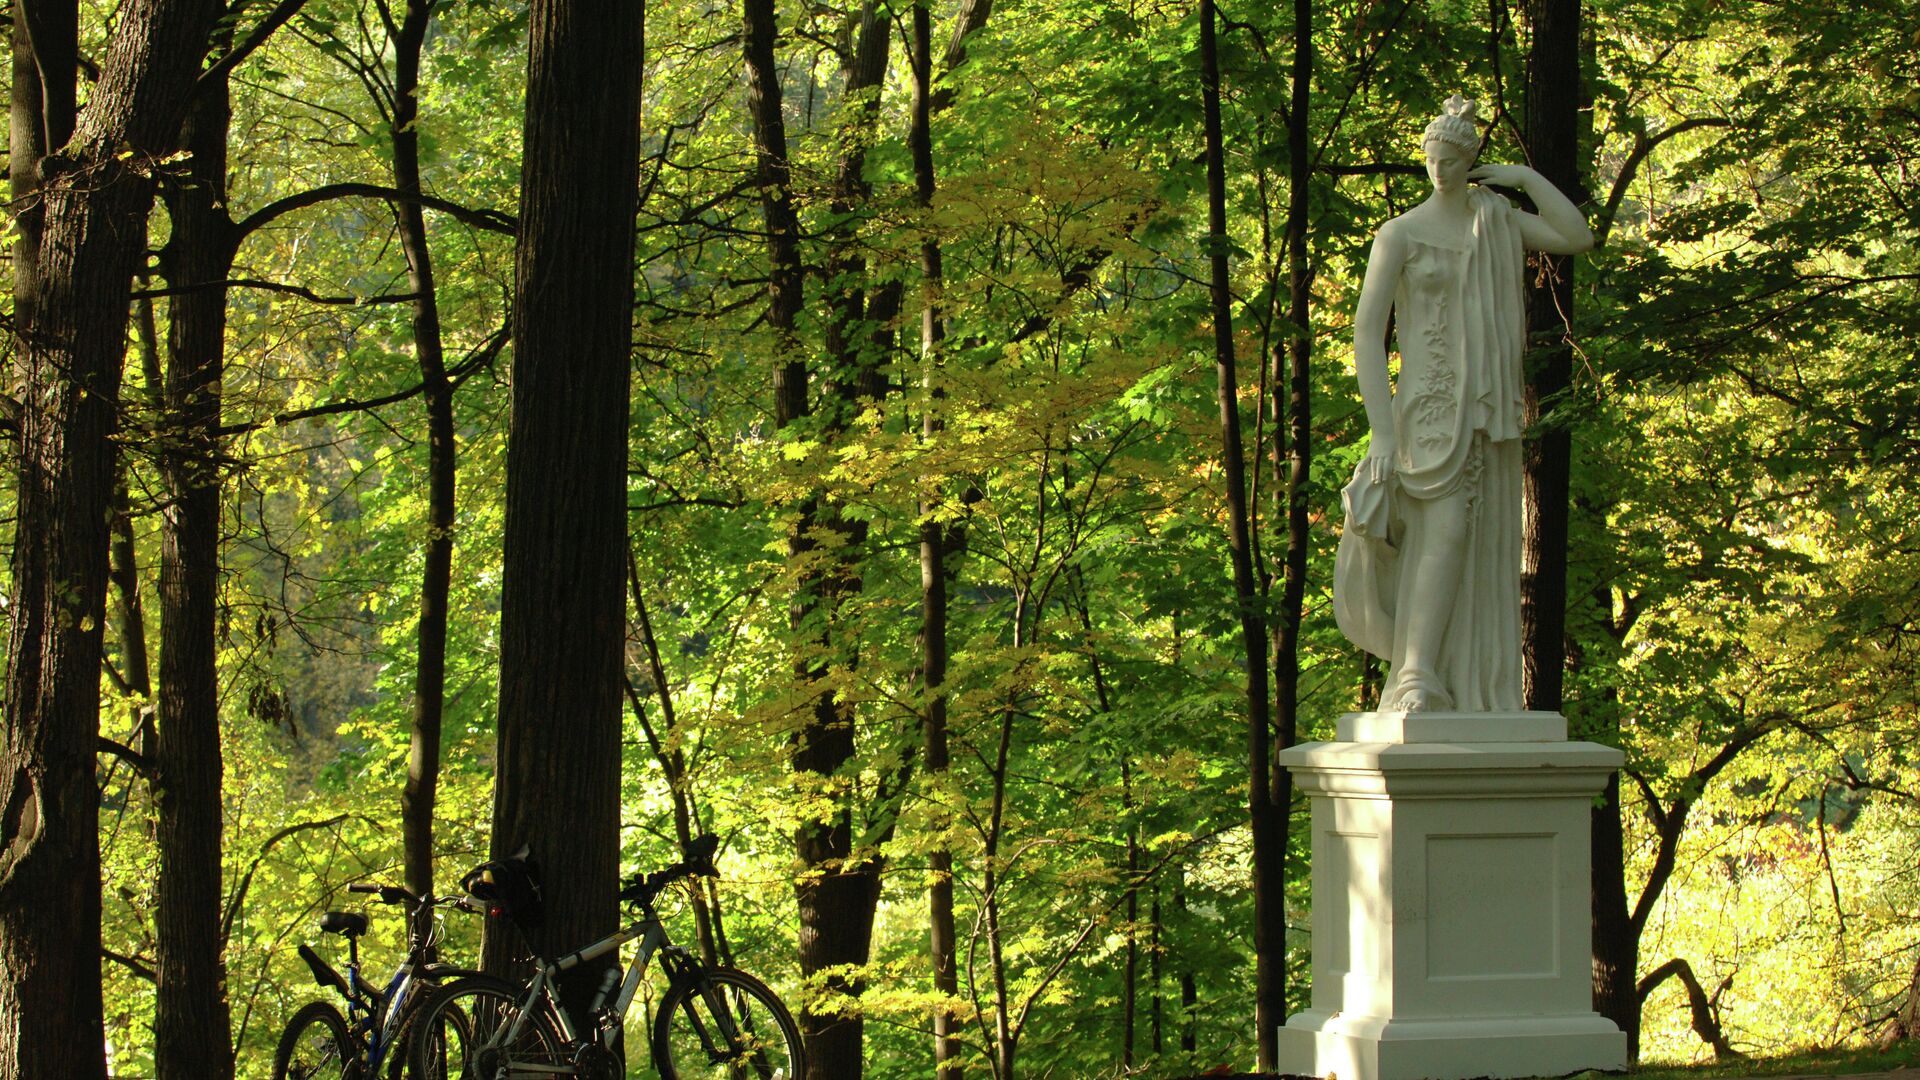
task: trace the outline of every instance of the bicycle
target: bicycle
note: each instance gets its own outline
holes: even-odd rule
[[[479,907],[464,896],[418,896],[400,886],[357,883],[348,886],[348,892],[374,894],[382,904],[406,903],[408,910],[408,951],[382,990],[361,978],[358,943],[369,927],[369,918],[360,912],[328,911],[320,919],[319,930],[346,938],[350,956],[344,976],[304,942],[297,949],[319,985],[336,991],[348,1002],[345,1018],[329,1001],[315,1000],[298,1009],[285,1028],[275,1050],[272,1080],[363,1080],[379,1076],[383,1064],[389,1065],[389,1079],[400,1077],[406,1055],[393,1051],[407,1041],[409,1023],[424,997],[417,991],[424,985],[478,972],[436,962],[435,951],[440,935],[437,911],[445,906],[477,913]]]
[[[711,861],[719,840],[710,834],[685,845],[683,861],[658,872],[628,878],[618,896],[637,916],[623,929],[558,959],[534,958],[534,975],[522,984],[487,976],[464,977],[438,988],[421,1006],[409,1057],[416,1075],[437,1080],[529,1080],[571,1076],[599,1080],[618,1080],[624,1073],[616,1047],[626,1015],[651,959],[657,954],[669,981],[651,1023],[651,1058],[661,1080],[796,1080],[805,1073],[804,1045],[791,1014],[777,996],[755,977],[728,966],[707,966],[684,947],[673,945],[653,904],[662,891],[679,881],[718,874]],[[640,945],[622,979],[618,965],[611,967],[589,1006],[588,1025],[579,1029],[554,994],[555,977],[616,951],[638,938]],[[537,897],[537,882],[529,889],[523,860],[509,860],[478,866],[463,882],[473,896],[489,904],[489,916],[516,915],[515,895]]]

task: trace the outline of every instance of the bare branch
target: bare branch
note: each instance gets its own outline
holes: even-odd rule
[[[131,294],[131,299],[148,299],[190,294],[215,289],[250,288],[298,296],[317,304],[343,306],[364,306],[389,303],[409,303],[421,298],[421,293],[387,294],[371,296],[339,295],[331,296],[320,294],[304,286],[258,279],[239,278],[220,281],[199,282],[158,289],[137,291]]]
[[[446,213],[458,220],[474,227],[510,236],[517,232],[517,218],[498,210],[484,209],[479,210],[423,193],[410,193],[391,187],[366,183],[348,182],[325,185],[275,201],[249,215],[236,226],[233,236],[235,243],[284,215],[331,199],[356,197],[378,199],[393,202],[411,202]]]
[[[418,396],[427,389],[428,383],[422,382],[400,391],[371,399],[343,401],[277,414],[269,418],[222,427],[216,432],[221,438],[323,416],[357,412],[368,412]],[[510,331],[504,326],[494,337],[459,364],[448,370],[447,375],[456,386],[477,370],[491,363],[510,338]]]
[[[206,87],[226,78],[235,68],[256,50],[278,29],[304,6],[305,0],[282,0],[279,4],[265,17],[243,41],[202,72],[196,81],[194,89],[196,94]]]
[[[1640,166],[1652,151],[1665,141],[1682,133],[1706,127],[1731,127],[1731,121],[1722,118],[1702,117],[1679,122],[1650,137],[1636,132],[1635,145],[1624,162],[1612,188],[1596,229],[1596,246],[1604,245],[1615,219],[1619,207]]]
[[[114,756],[125,762],[143,777],[151,777],[153,770],[153,763],[150,758],[127,746],[103,735],[97,737],[96,751]]]
[[[126,968],[137,977],[149,982],[157,982],[157,975],[150,961],[116,952],[103,946],[101,950],[102,957]]]
[[[1314,166],[1314,171],[1327,175],[1341,177],[1390,175],[1425,176],[1425,169],[1419,165],[1396,163],[1376,163],[1363,165],[1323,164]]]
[[[1642,1002],[1662,983],[1669,978],[1678,978],[1684,985],[1688,999],[1692,1026],[1697,1035],[1713,1049],[1716,1060],[1743,1059],[1747,1056],[1731,1046],[1723,1031],[1716,1012],[1719,996],[1731,982],[1731,975],[1712,997],[1708,997],[1685,958],[1674,958],[1657,968],[1640,981],[1636,989],[1638,996]]]
[[[302,832],[334,828],[357,815],[341,814],[323,820],[303,822],[288,826],[275,833],[263,843],[229,899],[222,919],[221,938],[223,942],[229,938],[233,922],[246,897],[255,873],[272,849],[284,840]]]

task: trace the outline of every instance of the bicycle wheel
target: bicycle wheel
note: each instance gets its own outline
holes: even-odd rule
[[[411,1022],[407,1050],[411,1080],[487,1080],[524,1075],[516,1070],[525,1066],[527,1075],[551,1076],[568,1067],[567,1045],[543,1002],[520,1023],[519,1031],[508,1040],[525,989],[510,982],[485,976],[472,976],[447,984],[428,996]]]
[[[272,1074],[273,1080],[335,1080],[358,1075],[346,1022],[335,1008],[325,1002],[313,1001],[299,1009],[286,1026],[276,1048]]]
[[[753,976],[731,968],[706,969],[699,978],[668,990],[653,1021],[652,1057],[662,1080],[798,1080],[805,1072],[805,1053],[799,1031],[789,1011],[773,992]]]

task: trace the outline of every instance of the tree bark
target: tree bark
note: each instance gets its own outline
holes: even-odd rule
[[[1556,399],[1571,385],[1572,256],[1539,256],[1550,272],[1529,287],[1529,346],[1525,415],[1531,437],[1525,443],[1523,497],[1522,642],[1525,703],[1530,710],[1560,711],[1565,654],[1566,570],[1571,431],[1551,418]],[[1580,0],[1526,0],[1526,14],[1533,38],[1527,64],[1526,142],[1532,166],[1557,188],[1584,202],[1579,152],[1580,52]]]
[[[1252,562],[1244,448],[1239,411],[1227,245],[1225,176],[1216,31],[1217,12],[1213,0],[1201,0],[1202,91],[1209,216],[1208,234],[1217,394],[1229,515],[1229,545],[1247,675],[1249,807],[1253,841],[1254,943],[1256,964],[1255,1019],[1260,1067],[1270,1071],[1276,1058],[1277,1027],[1284,1021],[1284,841],[1273,785],[1272,719],[1270,714],[1268,633]]]
[[[945,680],[948,662],[949,574],[946,523],[932,518],[942,499],[936,481],[930,481],[919,502],[922,624],[921,649],[924,766],[931,785],[943,785],[950,767]],[[916,0],[912,14],[911,64],[913,85],[909,139],[919,208],[930,209],[937,184],[931,149],[931,16],[928,0]],[[930,237],[921,244],[921,266],[923,282],[921,344],[926,386],[922,438],[930,443],[943,429],[940,355],[946,334],[941,303],[943,291],[943,255],[938,241]],[[946,1003],[958,999],[952,851],[943,844],[928,853],[929,952],[935,993]],[[933,1014],[935,1080],[957,1080],[961,1076],[959,1021],[951,1009],[940,1003]],[[943,831],[951,815],[941,814],[934,826]],[[936,791],[935,800],[945,799],[945,793]]]
[[[160,669],[154,785],[160,866],[155,893],[156,970],[155,1065],[159,1080],[216,1080],[232,1076],[234,1064],[222,952],[222,776],[216,632],[220,563],[221,479],[218,468],[227,291],[215,286],[175,295],[169,302],[165,412],[169,423],[158,452],[168,503],[162,517]],[[232,224],[225,208],[230,107],[226,79],[203,84],[185,127],[186,170],[168,182],[164,192],[173,231],[161,260],[167,278],[173,286],[225,281],[234,255]]]
[[[117,460],[114,440],[132,273],[140,260],[153,189],[148,165],[173,150],[218,4],[216,0],[131,0],[123,9],[84,114],[60,155],[42,162],[41,234],[23,339],[24,396],[18,438],[17,534],[35,541],[14,545],[0,775],[0,1080],[105,1076],[99,958],[101,915],[95,772],[108,551]],[[59,79],[49,67],[42,88]]]
[[[1734,1048],[1725,1035],[1717,1012],[1720,994],[1731,981],[1730,976],[1711,997],[1705,991],[1685,958],[1674,958],[1657,968],[1640,981],[1636,989],[1639,996],[1643,1001],[1663,982],[1670,978],[1677,978],[1682,982],[1688,999],[1691,1026],[1698,1037],[1712,1049],[1717,1062],[1742,1059],[1748,1056]]]
[[[1555,402],[1572,384],[1573,257],[1539,255],[1549,273],[1529,284],[1529,335],[1525,417],[1530,436],[1524,447],[1523,482],[1522,654],[1525,708],[1557,712],[1563,709],[1571,441],[1569,428],[1552,420]],[[1526,0],[1524,12],[1533,37],[1528,57],[1525,135],[1530,164],[1558,189],[1584,202],[1579,150],[1581,85],[1581,10],[1579,0]],[[1628,1033],[1630,1062],[1637,1059],[1640,1010],[1635,984],[1639,933],[1631,924],[1626,904],[1618,779],[1616,775],[1591,813],[1591,905],[1595,1009]]]
[[[408,888],[422,897],[433,892],[433,826],[440,766],[451,564],[454,540],[457,457],[452,383],[446,372],[434,274],[422,205],[414,198],[393,204],[401,243],[408,270],[408,291],[414,295],[411,322],[428,423],[428,532],[424,552],[408,771],[401,802],[405,876]],[[422,194],[417,125],[421,52],[434,0],[408,0],[395,42],[392,139],[395,189],[412,196]]]
[[[799,1020],[808,1048],[808,1076],[817,1080],[857,1080],[862,1073],[864,1021],[856,1009],[822,1004],[822,998],[858,995],[861,981],[838,973],[861,970],[867,964],[880,885],[878,858],[854,853],[851,807],[842,799],[824,820],[801,823],[794,838],[803,871],[795,886],[799,920],[799,951],[802,974],[823,980],[801,1004]],[[803,301],[804,268],[801,263],[775,48],[778,28],[773,0],[743,0],[743,46],[763,214],[769,235],[769,324],[774,340],[773,390],[776,427],[783,429],[809,415],[809,374],[795,332]],[[856,549],[861,530],[824,508],[816,495],[803,498],[787,547],[790,561],[808,561],[818,546],[817,529],[840,529],[847,540],[827,566],[803,573],[791,604],[791,628],[811,637],[807,655],[795,661],[794,678],[811,699],[807,716],[793,740],[792,769],[818,783],[834,776],[856,753],[853,708],[820,687],[834,643],[831,626],[837,600],[859,589]],[[830,428],[847,414],[841,403],[864,385],[849,370],[849,354],[858,348],[843,338],[836,349],[835,398],[826,420]],[[867,20],[848,86],[857,92],[869,77],[877,84],[870,35],[888,33],[884,20]],[[839,198],[858,185],[857,142],[852,162],[842,162]],[[847,289],[837,283],[832,325],[846,327]]]
[[[31,320],[37,285],[36,271],[43,216],[37,194],[41,184],[39,165],[47,154],[64,145],[71,136],[75,121],[75,85],[77,73],[77,0],[37,0],[14,0],[12,13],[10,133],[9,171],[16,233],[12,251],[15,327],[25,327]]]
[[[1276,750],[1283,750],[1297,742],[1301,672],[1299,652],[1311,540],[1308,491],[1312,462],[1311,415],[1311,269],[1308,250],[1309,198],[1312,173],[1310,105],[1313,53],[1311,0],[1294,0],[1293,52],[1288,133],[1289,198],[1284,241],[1288,278],[1287,331],[1284,340],[1285,376],[1282,380],[1282,349],[1276,349],[1272,362],[1272,383],[1276,398],[1286,386],[1286,410],[1276,401],[1273,415],[1286,417],[1286,475],[1274,494],[1282,501],[1287,539],[1275,644]],[[1257,917],[1264,928],[1265,950],[1256,963],[1272,964],[1271,984],[1256,992],[1268,1012],[1259,1019],[1260,1068],[1277,1069],[1277,1031],[1286,1019],[1285,858],[1290,835],[1293,789],[1290,771],[1270,760],[1271,862],[1269,885],[1276,898]]]
[[[1632,924],[1627,907],[1620,781],[1618,773],[1610,777],[1599,802],[1591,809],[1592,937],[1594,1008],[1628,1035],[1628,1063],[1637,1061],[1642,1000],[1636,989],[1639,935]]]
[[[625,584],[627,429],[644,8],[627,0],[534,0],[529,15],[529,55],[513,327],[515,345],[505,513],[497,769],[492,844],[497,858],[529,843],[545,874],[545,924],[527,935],[532,948],[551,956],[613,931],[617,915]],[[561,992],[577,1017],[605,967],[595,963]],[[489,970],[505,970],[516,946],[491,925],[482,951]]]

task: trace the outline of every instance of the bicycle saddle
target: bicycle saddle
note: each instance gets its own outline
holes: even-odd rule
[[[322,932],[338,934],[350,938],[361,936],[366,932],[369,926],[369,918],[364,914],[355,912],[337,911],[327,911],[320,920],[319,927]]]

